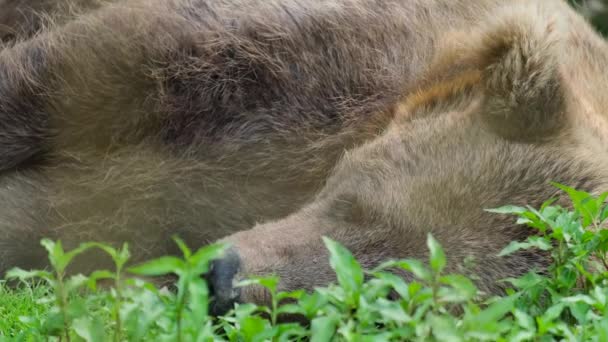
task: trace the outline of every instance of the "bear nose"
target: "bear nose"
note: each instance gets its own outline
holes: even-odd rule
[[[236,278],[241,266],[240,256],[235,248],[230,248],[221,259],[214,260],[211,264],[210,271],[206,277],[212,298],[209,313],[213,316],[218,316],[223,315],[233,308],[235,303],[239,302],[240,298],[240,288],[235,286]]]

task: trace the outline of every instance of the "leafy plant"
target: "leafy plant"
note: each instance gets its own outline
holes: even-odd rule
[[[130,256],[126,245],[119,249],[98,243],[86,243],[71,251],[64,251],[60,242],[43,240],[53,271],[13,269],[7,277],[24,281],[20,289],[12,290],[0,285],[0,340],[35,341],[53,338],[60,341],[140,341],[150,339],[161,341],[498,341],[603,341],[608,339],[608,231],[604,228],[608,217],[607,194],[596,196],[561,185],[554,184],[569,196],[572,208],[561,207],[553,200],[545,202],[540,208],[508,206],[489,211],[502,215],[514,215],[519,224],[526,225],[534,232],[527,240],[510,243],[500,254],[507,255],[526,248],[546,253],[552,262],[544,273],[530,272],[516,279],[506,279],[505,283],[512,287],[504,297],[483,298],[470,278],[457,274],[445,274],[447,259],[441,246],[430,234],[427,238],[429,260],[390,260],[371,270],[365,270],[345,247],[327,237],[323,239],[330,255],[329,262],[336,274],[336,283],[310,292],[298,291],[288,293],[278,291],[279,279],[275,276],[245,280],[239,286],[260,286],[265,288],[272,299],[269,307],[241,303],[223,317],[213,318],[208,315],[210,293],[203,276],[209,269],[210,262],[225,252],[225,245],[212,245],[193,251],[180,239],[174,239],[182,252],[182,257],[166,256],[126,269]],[[102,250],[114,261],[114,270],[99,270],[87,275],[66,276],[66,269],[73,260],[89,249]],[[134,277],[175,276],[173,291]],[[306,324],[282,322],[284,315],[300,317]],[[97,285],[102,280],[111,282],[110,288]],[[40,279],[42,283],[33,284],[31,279]]]

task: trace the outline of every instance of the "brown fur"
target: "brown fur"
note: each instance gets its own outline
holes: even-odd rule
[[[80,14],[99,8],[104,3],[110,2],[112,0],[0,0],[0,41],[7,43],[11,43],[29,38],[43,30],[48,26],[56,26],[61,23],[66,22]]]
[[[488,214],[481,209],[510,203],[535,205],[558,193],[549,184],[550,180],[596,192],[607,189],[606,117],[602,111],[604,73],[598,63],[606,58],[605,44],[561,1],[518,1],[507,4],[497,0],[397,0],[378,2],[359,0],[235,0],[231,1],[181,0],[125,0],[106,4],[94,12],[57,19],[57,23],[0,51],[0,215],[0,270],[13,266],[40,267],[45,259],[37,241],[42,237],[61,238],[68,247],[89,239],[131,243],[136,260],[174,251],[169,236],[177,233],[195,247],[224,237],[234,245],[233,258],[218,262],[210,278],[219,304],[233,301],[231,283],[237,264],[239,276],[276,273],[282,277],[281,289],[308,288],[334,280],[320,236],[326,235],[345,243],[367,267],[390,257],[425,257],[425,235],[431,231],[446,248],[453,271],[468,257],[473,257],[481,288],[491,293],[503,290],[496,280],[546,265],[545,257],[528,251],[505,259],[495,256],[510,240],[524,238],[529,232],[508,218]],[[244,288],[239,300],[264,301],[265,294]],[[77,271],[100,266],[101,259],[89,258],[74,266]],[[561,51],[571,51],[575,45],[586,49],[566,58]]]

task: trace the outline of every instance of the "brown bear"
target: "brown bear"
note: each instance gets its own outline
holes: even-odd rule
[[[367,268],[388,258],[425,257],[425,236],[430,232],[443,244],[453,270],[466,258],[473,258],[480,289],[493,294],[503,290],[497,280],[545,266],[544,255],[527,251],[499,259],[498,252],[512,240],[524,238],[531,232],[508,219],[482,210],[506,204],[537,205],[552,196],[564,197],[550,185],[550,180],[594,192],[608,189],[607,126],[605,83],[608,48],[586,23],[562,1],[434,0],[306,0],[230,0],[122,0],[47,27],[0,50],[0,271],[13,266],[43,268],[46,258],[38,242],[43,236],[62,240],[69,248],[87,239],[131,244],[136,260],[175,251],[170,236],[181,235],[193,248],[222,238],[233,245],[228,255],[215,263],[209,279],[216,297],[214,312],[226,311],[234,301],[263,302],[266,295],[257,288],[233,289],[234,279],[271,273],[281,276],[280,289],[311,288],[334,280],[320,236],[326,235],[347,245]],[[73,267],[79,271],[101,266],[98,258],[88,258]]]

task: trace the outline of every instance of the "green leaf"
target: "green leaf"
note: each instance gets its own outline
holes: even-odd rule
[[[257,316],[248,316],[242,318],[239,322],[240,329],[239,329],[245,341],[262,341],[270,339],[271,337],[275,335],[277,330],[276,327],[271,328],[269,321]]]
[[[595,300],[589,296],[587,295],[580,294],[572,296],[563,298],[560,301],[564,303],[577,303],[581,302],[586,304],[591,305],[595,304]]]
[[[124,243],[117,256],[114,261],[122,268],[126,262],[130,259],[131,256],[128,243]]]
[[[311,342],[327,342],[331,341],[336,331],[338,324],[338,320],[333,317],[319,317],[312,320],[311,325]]]
[[[54,277],[50,272],[37,270],[29,271],[24,270],[19,268],[14,268],[9,270],[6,274],[6,279],[14,279],[25,280],[35,278],[40,278],[45,280],[50,283],[54,283]]]
[[[510,255],[520,250],[529,248],[529,244],[524,242],[515,241],[511,241],[505,248],[501,250],[501,252],[497,256],[502,257]]]
[[[517,206],[516,206],[509,205],[505,206],[493,209],[486,209],[484,210],[491,213],[502,214],[509,214],[520,215],[526,212],[528,212],[528,209],[523,207]]]
[[[106,244],[98,243],[92,243],[93,246],[102,250],[111,257],[114,262],[118,268],[122,268],[131,256],[129,251],[128,244],[124,243],[121,249],[117,250],[111,246]]]
[[[286,292],[281,292],[277,293],[277,299],[280,301],[288,298],[297,300],[303,297],[306,293],[306,291],[302,289]]]
[[[558,318],[561,314],[565,307],[565,303],[558,303],[548,308],[542,316],[544,322],[549,322],[553,321]]]
[[[517,323],[521,327],[529,331],[535,331],[536,328],[534,320],[532,316],[531,316],[527,313],[523,311],[519,310],[516,309],[513,313]]]
[[[409,286],[402,277],[396,275],[391,273],[382,272],[378,272],[373,275],[383,283],[391,287],[402,299],[406,300],[410,300]]]
[[[259,278],[259,284],[264,287],[270,290],[271,293],[275,293],[277,289],[277,287],[279,283],[279,277],[275,276],[267,276],[269,277],[265,277]]]
[[[378,310],[384,321],[394,323],[401,325],[411,322],[412,318],[405,312],[403,308],[399,302],[392,301],[382,298],[378,298],[374,304],[374,308]]]
[[[64,326],[64,315],[57,310],[54,310],[49,313],[45,319],[41,328],[41,333],[51,336],[58,336],[62,333]]]
[[[608,341],[608,315],[601,320],[602,321],[595,322],[595,328],[597,333],[596,340],[599,341]]]
[[[515,302],[519,296],[518,294],[499,298],[492,303],[478,315],[478,321],[481,325],[481,323],[490,322],[494,322],[498,321],[504,317],[505,315],[513,310],[515,306]]]
[[[48,254],[49,260],[54,268],[58,269],[57,265],[60,260],[63,256],[64,252],[60,241],[55,242],[49,239],[41,239],[41,245],[47,250]]]
[[[604,223],[608,218],[608,205],[605,205],[600,215],[600,218],[599,223]]]
[[[187,246],[183,240],[176,236],[173,236],[173,240],[175,241],[179,248],[182,252],[185,259],[189,259],[191,255],[191,251],[189,247]]]
[[[532,272],[529,272],[524,275],[518,278],[508,278],[503,281],[510,283],[518,289],[523,290],[527,290],[545,283],[546,278],[536,273]]]
[[[532,248],[537,248],[544,251],[550,250],[554,247],[552,245],[545,237],[534,236],[529,238],[523,242],[515,241],[511,241],[508,246],[503,249],[498,255],[500,257],[510,255],[520,250],[524,250]]]
[[[188,306],[190,310],[190,313],[193,317],[194,321],[202,323],[206,319],[208,314],[209,296],[209,290],[204,280],[200,277],[193,277],[188,284],[188,294],[190,299],[188,303]]]
[[[296,341],[300,341],[304,340],[303,338],[307,336],[308,330],[301,325],[296,323],[283,323],[278,326],[278,330],[277,334],[279,342]]]
[[[451,286],[455,290],[456,290],[462,299],[463,300],[469,300],[474,298],[477,294],[477,289],[473,282],[465,276],[459,275],[447,275],[440,278],[440,282],[447,285]]]
[[[260,277],[252,277],[239,282],[236,286],[239,287],[246,287],[252,285],[259,285],[269,289],[271,293],[275,293],[279,282],[279,277],[272,275],[274,276]]]
[[[582,217],[583,221],[583,226],[588,226],[595,221],[595,220],[599,215],[600,206],[589,193],[583,191],[579,191],[567,186],[561,184],[555,183],[551,183],[556,187],[562,190],[567,193],[571,200],[576,211],[580,213]]]
[[[433,236],[429,233],[427,237],[427,245],[429,249],[430,253],[430,264],[432,269],[436,274],[440,274],[446,266],[446,257],[444,252],[441,246]]]
[[[279,315],[282,314],[300,314],[305,315],[306,313],[301,306],[300,306],[296,304],[286,304],[282,305],[278,308],[276,313]]]
[[[457,342],[464,341],[463,337],[458,331],[455,320],[454,318],[447,316],[437,316],[432,314],[427,317],[432,328],[433,334],[437,339],[437,341],[453,342]]]
[[[92,243],[82,243],[76,248],[66,253],[61,255],[61,257],[57,257],[56,271],[64,272],[67,267],[72,261],[75,257],[89,250],[96,245]],[[59,243],[55,246],[61,246]]]
[[[85,316],[87,312],[86,303],[84,298],[80,297],[72,297],[67,304],[67,310],[65,311],[69,320],[76,318]]]
[[[72,326],[76,334],[83,339],[88,342],[104,342],[109,340],[106,336],[103,323],[99,319],[95,319],[88,317],[82,317],[74,320]]]
[[[87,284],[88,280],[89,279],[85,276],[81,274],[76,274],[65,281],[65,290],[69,293],[81,287],[86,284]]]
[[[224,244],[210,244],[199,249],[190,257],[189,262],[192,266],[192,271],[198,275],[203,274],[209,271],[209,266],[212,261],[222,256],[230,245]]]
[[[350,296],[353,301],[359,294],[364,279],[364,275],[361,267],[352,254],[343,246],[337,242],[323,236],[324,243],[330,254],[330,264],[332,268],[336,273],[337,277],[339,283]]]
[[[570,313],[577,319],[578,323],[582,326],[586,324],[588,320],[587,321],[588,313],[589,315],[591,309],[590,305],[587,304],[583,302],[577,302],[575,303],[569,303],[568,306],[570,310]]]
[[[87,285],[94,291],[98,290],[97,289],[97,283],[99,280],[110,279],[115,279],[115,274],[110,271],[106,270],[97,270],[99,271],[95,271],[89,275]]]
[[[328,297],[323,295],[317,291],[315,291],[311,294],[304,294],[298,301],[298,305],[304,310],[304,314],[308,319],[312,318],[317,315],[317,314],[322,308],[327,307]]]
[[[431,273],[426,267],[423,263],[418,260],[414,259],[403,259],[401,260],[394,260],[383,263],[374,270],[377,271],[396,267],[410,272],[419,279],[426,281],[431,281],[432,277]]]
[[[128,270],[129,272],[137,275],[150,276],[157,276],[170,274],[175,273],[179,273],[185,269],[185,263],[178,258],[170,256],[163,256],[165,257],[158,258],[130,268]]]

